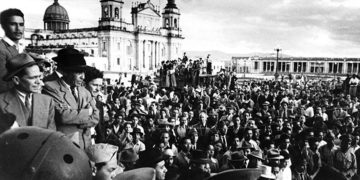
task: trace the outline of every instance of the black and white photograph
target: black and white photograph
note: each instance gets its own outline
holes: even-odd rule
[[[0,9],[0,180],[360,180],[360,1],[355,0],[75,0],[3,0]]]

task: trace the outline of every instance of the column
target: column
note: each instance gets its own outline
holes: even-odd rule
[[[145,57],[146,53],[146,40],[144,40],[143,43],[143,54],[142,58],[143,56],[142,63],[143,63],[141,67],[139,65],[139,70],[141,68],[145,68],[145,63],[146,55]]]

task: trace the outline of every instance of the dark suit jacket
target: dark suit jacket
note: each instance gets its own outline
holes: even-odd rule
[[[3,123],[0,123],[0,134],[5,130],[9,129],[15,120],[20,126],[27,126],[29,125],[25,117],[25,114],[22,108],[22,103],[20,99],[16,93],[15,89],[11,89],[11,90],[0,94],[0,119]],[[55,113],[55,103],[52,98],[48,96],[40,94],[34,93],[32,100],[32,119],[31,117],[32,126],[35,126],[47,129],[51,129],[56,130],[56,127],[54,119]]]
[[[57,80],[45,82],[43,93],[53,97],[57,105],[55,109],[56,113],[55,119],[58,131],[62,132],[75,142],[79,144],[81,148],[85,148],[90,145],[91,141],[90,127],[95,127],[99,120],[99,112],[96,107],[96,103],[89,91],[82,87],[78,87],[79,102],[77,102],[72,93],[68,88],[65,83],[61,78]],[[91,106],[93,109],[93,113],[89,116],[89,109]]]
[[[11,89],[12,85],[13,84],[3,81],[2,78],[6,75],[7,71],[6,66],[6,62],[14,56],[18,54],[19,54],[16,48],[12,46],[11,46],[3,40],[0,40],[0,93],[8,90]]]
[[[56,72],[53,72],[53,73],[45,77],[44,78],[43,80],[44,82],[57,80],[60,79],[60,78]]]

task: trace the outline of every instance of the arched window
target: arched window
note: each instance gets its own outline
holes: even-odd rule
[[[177,28],[178,28],[178,20],[176,19],[174,19],[174,27]]]
[[[168,28],[169,26],[169,19],[167,17],[165,20],[165,27]]]

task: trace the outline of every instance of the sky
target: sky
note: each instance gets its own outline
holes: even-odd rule
[[[177,5],[181,12],[180,23],[184,36],[183,51],[221,51],[227,53],[245,54],[257,52],[262,53],[274,53],[275,48],[282,48],[282,53],[293,56],[316,57],[360,57],[360,0],[355,0],[176,0]],[[70,28],[97,27],[100,14],[100,0],[59,0],[60,4],[67,9],[70,19]],[[20,9],[25,13],[26,28],[44,28],[42,19],[46,8],[53,3],[53,0],[2,0],[0,11],[15,7]],[[127,21],[131,22],[130,8],[134,0],[124,0],[124,10],[123,15]],[[150,0],[155,5],[160,5],[163,9],[167,0]],[[139,0],[143,2],[148,0]]]

